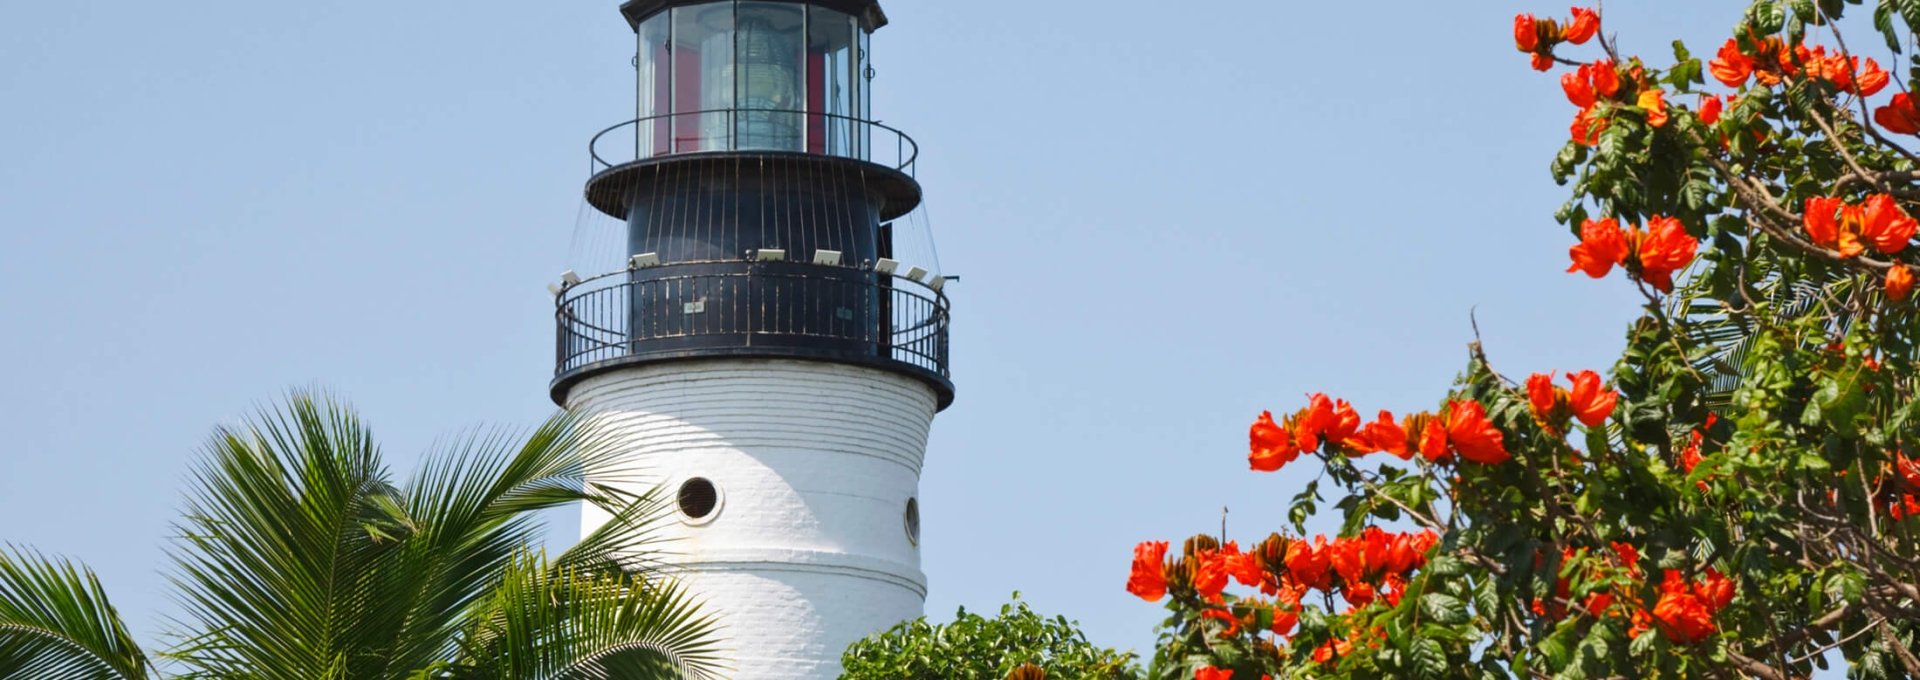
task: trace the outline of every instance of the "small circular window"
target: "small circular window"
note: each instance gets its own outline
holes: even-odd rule
[[[904,524],[908,539],[913,544],[917,546],[920,539],[920,514],[916,498],[909,498],[906,503],[904,515]]]
[[[684,517],[697,523],[708,521],[716,514],[720,504],[719,491],[712,482],[705,478],[693,478],[682,483],[677,494],[678,509]]]

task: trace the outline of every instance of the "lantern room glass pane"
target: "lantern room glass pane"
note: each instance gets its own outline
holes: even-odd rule
[[[809,114],[807,122],[808,152],[851,157],[854,109],[857,100],[856,59],[857,50],[856,23],[851,15],[812,6],[809,11],[809,30],[807,54],[807,110]]]
[[[733,108],[738,109],[736,128],[736,149],[799,151],[803,149],[802,117],[800,113],[806,93],[803,75],[806,6],[787,2],[740,2],[736,19],[734,79],[736,91]]]
[[[672,78],[673,115],[672,130],[672,153],[680,153],[733,149],[729,109],[733,108],[734,88],[733,50],[734,38],[734,3],[729,1],[679,7],[672,10],[673,35],[670,47],[673,61]]]
[[[671,127],[669,118],[671,97],[671,56],[669,42],[671,34],[670,15],[664,12],[647,19],[638,29],[638,49],[636,62],[639,124],[636,133],[636,158],[645,158],[670,152]]]

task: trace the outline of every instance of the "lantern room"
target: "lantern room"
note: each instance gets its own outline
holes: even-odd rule
[[[622,9],[637,33],[638,156],[745,150],[789,151],[862,158],[869,140],[857,122],[868,117],[868,35],[886,21],[874,1],[810,2],[755,0],[676,2],[669,0],[634,0]]]

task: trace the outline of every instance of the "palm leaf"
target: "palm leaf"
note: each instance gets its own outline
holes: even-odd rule
[[[477,680],[601,680],[609,678],[714,678],[722,671],[714,621],[700,613],[700,607],[682,587],[665,580],[649,581],[623,573],[560,567],[536,553],[518,556],[489,600],[488,616],[476,618],[455,676]]]
[[[153,677],[151,666],[111,604],[94,573],[64,560],[53,560],[34,553],[0,549],[0,678],[59,678],[63,680],[135,680]]]

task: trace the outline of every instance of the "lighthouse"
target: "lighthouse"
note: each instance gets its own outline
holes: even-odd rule
[[[920,564],[919,483],[931,421],[955,398],[949,370],[949,303],[937,265],[896,252],[900,223],[922,204],[917,145],[905,133],[871,120],[871,34],[888,22],[877,0],[631,0],[620,9],[636,36],[637,116],[592,138],[585,201],[591,213],[623,231],[620,259],[606,271],[568,271],[556,289],[557,367],[550,394],[557,404],[586,417],[624,453],[620,470],[589,471],[589,481],[637,492],[663,488],[674,506],[665,569],[691,589],[718,622],[735,679],[837,678],[840,654],[851,642],[922,614],[927,586]],[[589,507],[582,521],[589,532],[609,518]]]

